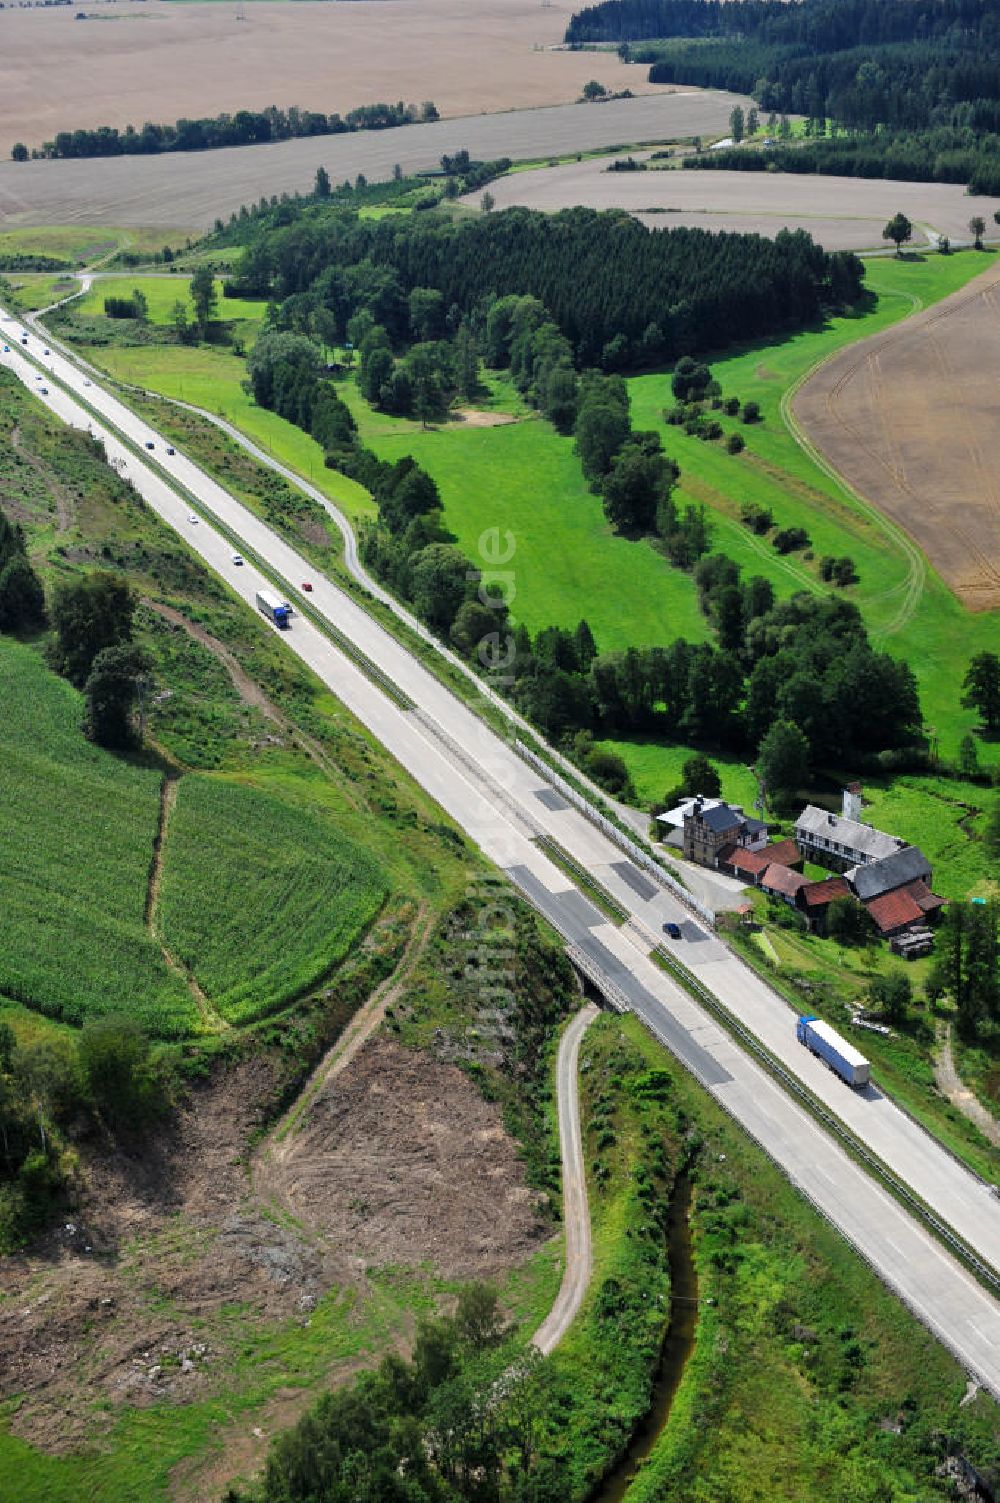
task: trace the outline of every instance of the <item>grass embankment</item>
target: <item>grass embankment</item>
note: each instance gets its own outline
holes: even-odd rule
[[[397,966],[418,905],[428,922],[471,893],[485,869],[438,810],[269,631],[142,506],[82,438],[58,425],[7,376],[0,385],[4,505],[24,524],[34,562],[49,583],[91,566],[126,572],[137,592],[211,635],[207,643],[145,606],[138,612],[138,637],[153,655],[156,692],[148,709],[147,731],[180,776],[178,800],[165,851],[166,873],[176,857],[174,896],[168,876],[162,894],[164,920],[183,942],[191,933],[203,981],[236,1002],[258,965],[260,990],[289,991],[303,982],[311,953],[338,960],[376,882],[392,888],[388,908],[365,942],[321,987],[257,1029],[212,1042],[216,1054],[261,1052],[289,1090],[377,982]],[[94,1416],[87,1447],[53,1455],[10,1433],[18,1409],[38,1398],[11,1397],[0,1409],[0,1493],[32,1503],[67,1503],[85,1493],[108,1503],[167,1497],[234,1440],[275,1424],[272,1402],[315,1393],[403,1339],[420,1310],[432,1308],[449,1288],[430,1269],[384,1268],[355,1288],[331,1287],[307,1317],[276,1321],[261,1314],[254,1299],[187,1305],[177,1283],[177,1265],[202,1256],[214,1230],[174,1212],[166,1232],[125,1236],[115,1264],[134,1285],[138,1321],[188,1329],[213,1355],[189,1402],[159,1396],[135,1405],[86,1378],[107,1335],[89,1322],[72,1337],[82,1390],[71,1398]],[[19,839],[1,843],[17,863],[30,850],[36,880],[33,940],[39,956],[52,955],[76,985],[107,970],[110,944],[96,920],[132,922],[132,968],[142,959],[142,905],[156,825],[159,768],[109,759],[79,733],[79,698],[43,667],[37,645],[0,640],[0,664],[21,663],[23,695],[4,694],[9,734],[0,797],[0,824],[16,818]],[[62,747],[63,762],[87,775],[73,807],[56,826],[43,804],[11,810],[10,755],[42,774],[49,802],[61,787],[53,760]],[[557,1242],[549,1242],[515,1271],[503,1298],[530,1332],[558,1287]],[[526,933],[517,942],[527,1004],[569,985],[565,961]],[[496,1071],[512,1123],[520,1123],[539,1176],[557,1186],[558,1152],[503,1071]],[[0,1011],[22,1042],[68,1029],[24,1005],[2,997]],[[54,918],[52,897],[72,878],[73,890]],[[456,1011],[455,1036],[462,1039],[477,1023]],[[454,955],[461,974],[468,949],[457,932]],[[3,924],[0,950],[25,936]],[[52,927],[75,925],[69,946]],[[213,918],[205,935],[199,902]],[[428,986],[443,979],[429,967]]]
[[[0,388],[0,451],[6,508],[26,527],[34,560],[52,584],[81,564],[127,571],[137,593],[169,604],[231,645],[279,706],[320,741],[343,774],[334,782],[235,685],[215,655],[172,623],[140,612],[140,637],[153,654],[158,693],[148,715],[151,733],[166,754],[184,767],[217,772],[202,792],[197,772],[184,772],[176,810],[181,840],[163,844],[163,937],[205,978],[241,999],[241,1017],[279,1004],[283,988],[299,990],[336,965],[387,889],[414,897],[447,888],[451,864],[440,850],[440,815],[423,797],[405,800],[406,820],[398,829],[365,813],[369,788],[388,815],[403,807],[380,753],[317,683],[276,645],[271,634],[138,505],[84,437],[49,425],[42,409],[8,376]],[[81,734],[82,699],[45,669],[35,648],[7,644],[5,819],[23,833],[7,842],[5,911],[19,920],[5,924],[0,950],[7,971],[0,989],[24,998],[30,1005],[78,1020],[89,1011],[135,1006],[146,1026],[169,1036],[185,1031],[192,1020],[190,995],[164,962],[143,920],[163,769],[154,756],[124,762],[89,745]],[[185,832],[189,799],[194,809],[207,800],[235,833],[218,849]],[[198,908],[208,898],[217,921],[198,934]],[[53,880],[60,884],[60,904],[38,901]],[[224,923],[233,951],[224,959],[216,949]],[[100,823],[109,806],[121,816],[107,833]],[[38,823],[33,848],[23,838]]]
[[[822,1497],[837,1503],[871,1503],[890,1498],[948,1499],[954,1494],[934,1468],[950,1448],[964,1452],[979,1468],[990,1468],[1000,1456],[996,1405],[982,1394],[961,1408],[966,1376],[955,1361],[882,1285],[860,1259],[696,1084],[673,1064],[637,1021],[606,1018],[595,1025],[586,1044],[596,1062],[617,1052],[633,1061],[625,1080],[657,1069],[668,1110],[686,1125],[686,1143],[697,1151],[692,1229],[699,1288],[699,1319],[696,1345],[666,1426],[627,1496],[633,1503],[715,1503],[722,1498],[751,1502]]]
[[[84,348],[82,354],[120,381],[190,403],[229,421],[269,454],[310,481],[356,522],[375,513],[365,488],[346,477],[325,468],[323,449],[310,435],[270,411],[257,406],[241,386],[246,374],[244,361],[226,349],[157,345],[145,347]]]
[[[654,1375],[670,1309],[670,1282],[665,1233],[670,1198],[677,1172],[686,1158],[685,1123],[670,1100],[663,1055],[637,1054],[610,1018],[594,1022],[582,1041],[580,1057],[581,1122],[592,1230],[593,1276],[580,1314],[549,1362],[560,1429],[552,1435],[567,1499],[585,1498],[625,1450],[633,1431],[649,1408]]]

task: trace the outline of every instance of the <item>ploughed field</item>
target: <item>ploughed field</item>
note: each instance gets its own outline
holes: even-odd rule
[[[914,241],[923,241],[927,230],[947,235],[954,241],[969,240],[968,219],[976,212],[988,217],[992,202],[967,196],[964,186],[773,173],[657,169],[653,163],[647,171],[609,172],[607,159],[597,158],[514,173],[490,185],[497,209],[519,205],[548,212],[579,205],[600,209],[624,208],[653,228],[691,226],[716,231],[757,232],[772,238],[784,227],[807,230],[826,250],[882,248],[882,229],[893,213],[903,211],[914,224]],[[480,195],[470,195],[467,201],[477,203]]]
[[[371,181],[389,179],[397,162],[406,174],[438,168],[441,156],[467,148],[475,159],[533,159],[636,143],[724,133],[734,104],[749,107],[749,100],[723,92],[667,89],[646,97],[485,114],[391,129],[294,140],[279,143],[145,157],[25,162],[0,161],[0,228],[34,225],[119,225],[211,227],[217,216],[225,217],[265,195],[311,191],[317,166],[324,165],[335,183],[363,173]],[[609,88],[615,73],[614,58],[587,53],[586,77],[597,75]],[[366,7],[366,0],[344,6],[332,2],[323,9],[343,13]],[[251,104],[265,105],[275,99],[276,90],[269,84]],[[643,70],[630,68],[619,82],[630,86]],[[9,14],[0,10],[0,50]],[[138,115],[140,122],[155,112],[145,105]],[[328,109],[339,109],[339,100],[326,97]],[[61,12],[25,12],[45,18]],[[376,5],[393,7],[393,0],[375,0]],[[180,110],[172,108],[166,115],[174,119]],[[299,4],[281,8],[297,13]],[[420,84],[421,98],[431,92]]]
[[[562,40],[569,8],[540,6],[537,0],[354,0],[353,4],[251,2],[238,22],[235,4],[173,4],[155,0],[118,0],[114,6],[84,7],[87,23],[75,19],[80,7],[7,9],[0,13],[0,53],[6,62],[0,105],[0,153],[6,156],[16,140],[33,147],[64,129],[160,122],[277,105],[341,113],[377,101],[434,101],[442,115],[461,115],[573,101],[594,73],[594,59],[586,53],[550,50]],[[646,67],[625,67],[614,53],[601,57],[598,75],[608,88],[650,92]]]
[[[156,1037],[176,1038],[258,1018],[308,988],[334,967],[381,906],[386,887],[376,862],[322,819],[258,790],[215,777],[186,773],[161,805],[162,772],[100,750],[81,735],[82,697],[48,670],[36,650],[0,638],[0,702],[5,708],[0,757],[0,995],[75,1025],[101,1013],[127,1013]],[[161,806],[170,812],[161,832]]]
[[[1000,266],[994,265],[961,291],[882,334],[848,348],[823,365],[796,395],[792,411],[808,438],[847,482],[909,532],[962,603],[974,610],[1000,610],[1000,354]]]

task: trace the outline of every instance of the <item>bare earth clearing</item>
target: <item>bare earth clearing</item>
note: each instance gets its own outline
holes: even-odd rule
[[[113,0],[112,5],[0,10],[0,153],[5,157],[16,140],[37,146],[61,129],[134,124],[290,104],[332,113],[381,100],[433,101],[445,116],[572,102],[595,71],[608,88],[650,92],[646,68],[623,65],[614,53],[602,58],[550,49],[561,41],[572,8],[568,5],[539,6],[538,0],[355,0],[352,4],[254,2],[237,23],[234,4],[171,4],[156,0]],[[74,20],[79,8],[89,15],[87,24]]]
[[[830,177],[714,171],[652,170],[641,172],[608,173],[606,160],[595,159],[513,174],[489,187],[498,209],[519,205],[548,212],[580,204],[600,209],[624,208],[654,229],[682,225],[717,230],[758,232],[772,238],[782,227],[805,229],[828,250],[885,248],[881,232],[891,213],[901,210],[913,221],[917,241],[927,229],[946,234],[954,241],[969,240],[968,221],[971,214],[993,208],[983,200],[969,198],[963,186]]]
[[[229,1067],[200,1090],[164,1140],[89,1161],[83,1206],[42,1247],[6,1260],[0,1313],[0,1399],[23,1395],[12,1428],[45,1450],[62,1451],[97,1445],[123,1406],[201,1400],[225,1385],[225,1367],[257,1330],[288,1320],[307,1321],[317,1301],[332,1287],[364,1293],[370,1266],[431,1267],[448,1277],[495,1278],[536,1251],[543,1231],[515,1144],[504,1131],[500,1113],[458,1067],[404,1049],[380,1034],[320,1087],[282,1165],[256,1195],[244,1167],[252,1135],[277,1084],[270,1066],[256,1059]],[[245,1466],[260,1461],[271,1430],[291,1423],[311,1395],[283,1390],[263,1417],[247,1416],[230,1438]],[[305,1226],[276,1218],[270,1196],[300,1209]],[[331,1367],[328,1381],[340,1381],[358,1365],[354,1358]],[[203,1495],[186,1477],[183,1496]],[[232,1311],[237,1305],[247,1313],[234,1325]]]
[[[323,163],[336,183],[362,172],[371,180],[388,179],[396,162],[407,172],[436,168],[442,155],[466,148],[477,158],[531,159],[629,143],[722,133],[734,104],[749,102],[724,92],[685,90],[599,104],[578,104],[466,117],[424,125],[198,153],[171,153],[155,157],[0,163],[0,227],[59,224],[210,227],[217,216],[225,217],[264,195],[310,191],[317,166]],[[604,57],[588,56],[589,73],[598,72],[605,81]],[[0,11],[0,43],[7,12]],[[354,5],[331,5],[334,10],[352,10]]]
[[[961,291],[882,334],[844,350],[822,366],[797,394],[792,408],[807,437],[854,488],[907,530],[963,604],[974,610],[1000,609],[1000,356],[1000,266],[993,266]]]

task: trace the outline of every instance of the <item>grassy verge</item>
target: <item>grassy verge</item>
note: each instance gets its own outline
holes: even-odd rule
[[[753,893],[753,902],[764,925],[761,936],[750,933],[738,923],[730,925],[727,937],[753,967],[795,1007],[822,1016],[854,1042],[871,1061],[874,1073],[884,1089],[931,1132],[942,1144],[984,1178],[991,1181],[997,1177],[997,1154],[978,1131],[936,1088],[933,1075],[934,1027],[937,1014],[924,1009],[918,999],[907,1025],[894,1026],[890,1037],[868,1030],[851,1030],[850,1018],[864,1002],[867,986],[876,976],[896,972],[907,975],[918,993],[930,961],[906,962],[890,954],[884,945],[856,949],[768,920],[768,905],[762,894]],[[776,959],[772,959],[756,941],[765,937]]]
[[[635,1020],[610,1020],[597,1026],[613,1030],[668,1081],[667,1096],[698,1148],[692,1228],[699,1283],[699,1320],[696,1346],[666,1426],[628,1495],[636,1503],[717,1503],[718,1499],[798,1500],[820,1496],[844,1503],[908,1498],[947,1499],[954,1494],[935,1469],[948,1451],[959,1451],[987,1471],[999,1456],[996,1404],[982,1395],[960,1408],[966,1382],[960,1367],[882,1286],[862,1261],[796,1192],[703,1091],[671,1063]]]

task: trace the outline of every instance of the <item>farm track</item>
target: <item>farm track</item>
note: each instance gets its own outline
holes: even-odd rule
[[[177,799],[181,774],[178,770],[171,768],[164,773],[161,788],[159,818],[146,901],[145,921],[150,936],[158,946],[169,969],[184,981],[197,1007],[206,1031],[216,1033],[229,1031],[231,1025],[219,1014],[190,971],[178,961],[165,942],[158,919],[164,855],[170,820]]]
[[[981,1131],[995,1147],[1000,1148],[1000,1122],[964,1083],[958,1073],[954,1060],[951,1044],[951,1024],[940,1030],[939,1037],[940,1048],[934,1064],[935,1083],[949,1101]]]
[[[41,460],[21,444],[19,427],[16,423],[11,430],[10,439],[11,446],[25,463],[38,475],[56,503],[57,521],[57,532],[62,533],[68,530],[74,520],[75,508],[65,487]]]

